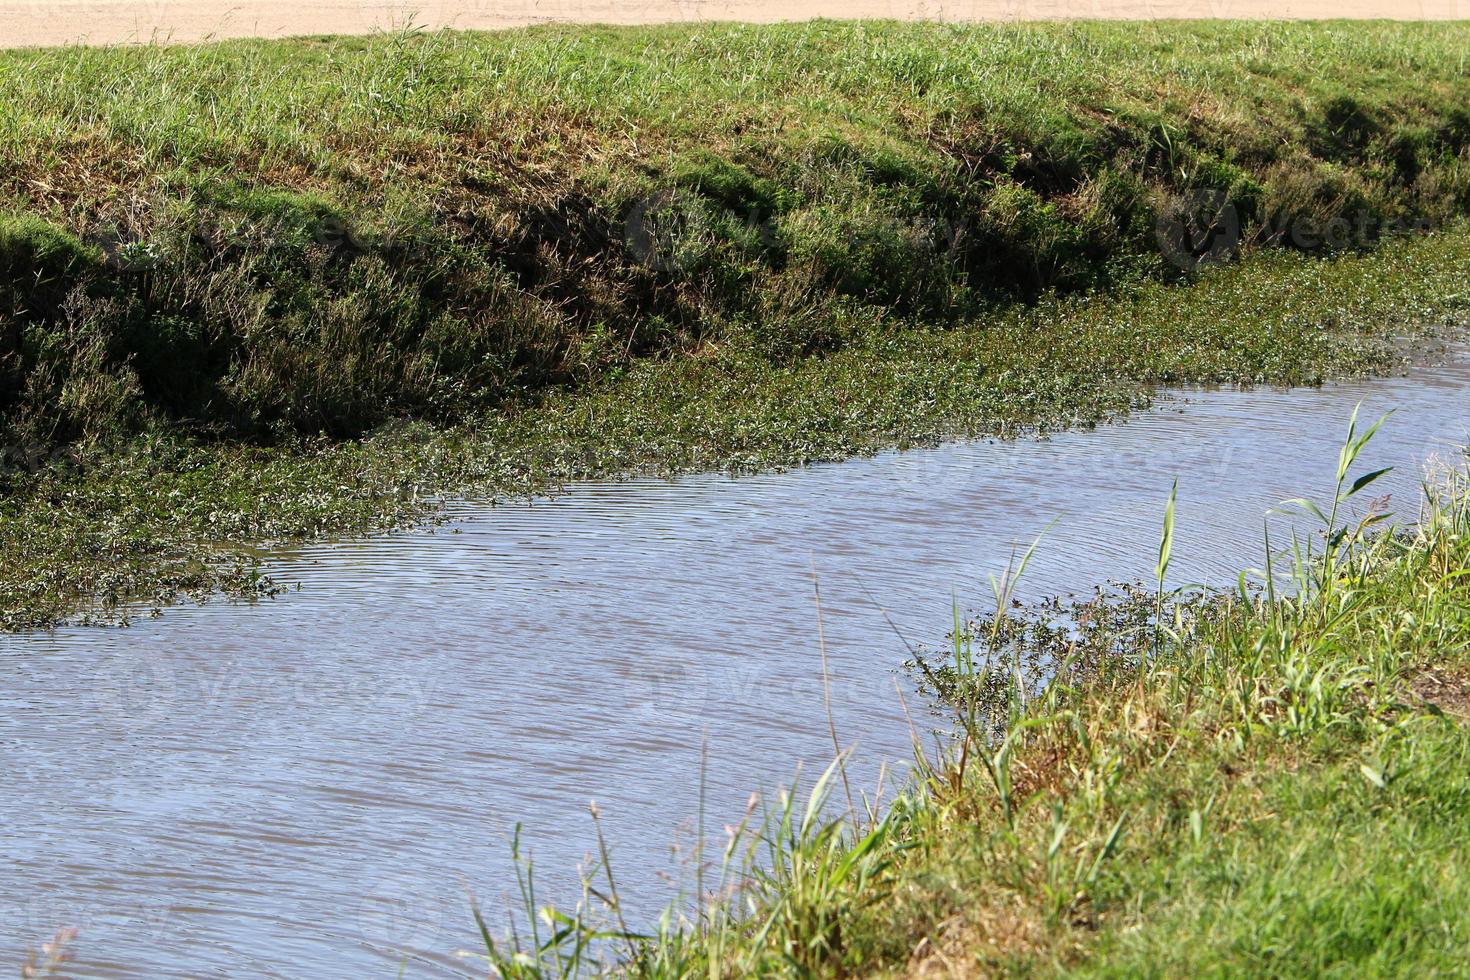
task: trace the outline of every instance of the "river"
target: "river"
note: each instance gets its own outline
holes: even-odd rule
[[[1361,400],[1365,417],[1396,410],[1364,456],[1365,465],[1399,467],[1383,484],[1401,515],[1415,514],[1425,459],[1470,442],[1470,361],[1462,356],[1403,376],[1302,389],[1180,391],[1122,423],[1040,439],[968,441],[780,473],[580,484],[555,498],[494,507],[458,502],[445,526],[296,548],[270,556],[270,574],[301,589],[263,604],[178,607],[124,630],[75,629],[0,638],[0,831],[7,868],[0,878],[0,959],[15,963],[60,926],[78,927],[72,976],[137,977],[484,975],[453,952],[476,946],[468,895],[501,920],[512,885],[508,838],[520,822],[547,895],[574,896],[576,867],[596,845],[586,803],[597,800],[625,902],[644,919],[688,885],[702,765],[711,838],[743,813],[750,793],[822,769],[833,754],[823,697],[813,575],[820,584],[837,737],[854,748],[853,787],[873,792],[881,765],[901,767],[911,748],[898,688],[926,721],[902,668],[907,644],[943,644],[953,605],[983,607],[989,574],[1052,522],[1019,591],[1033,598],[1151,574],[1168,486],[1179,478],[1175,579],[1231,585],[1240,567],[1261,564],[1262,515],[1284,497],[1327,494],[1347,419]]]

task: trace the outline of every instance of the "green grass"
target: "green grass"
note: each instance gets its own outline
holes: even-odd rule
[[[1102,24],[1006,26],[820,23],[423,34],[183,46],[0,52],[0,439],[40,451],[174,426],[217,438],[271,440],[296,431],[350,438],[403,415],[448,421],[550,385],[579,384],[638,359],[735,344],[778,363],[845,345],[886,320],[962,323],[1016,298],[1123,287],[1180,272],[1161,254],[1155,226],[1201,195],[1235,210],[1244,243],[1287,244],[1315,225],[1340,247],[1371,244],[1386,227],[1444,223],[1470,211],[1470,82],[1462,62],[1470,32],[1464,25]],[[1313,249],[1321,231],[1294,240]]]
[[[801,464],[956,434],[1003,434],[1101,421],[1145,401],[1153,384],[1229,381],[1293,383],[1392,367],[1389,339],[1464,320],[1466,245],[1458,224],[1470,210],[1470,81],[1463,58],[1470,27],[1452,24],[1096,24],[984,26],[820,23],[763,27],[566,28],[127,48],[0,51],[0,629],[26,629],[222,589],[247,596],[271,591],[239,547],[266,540],[369,531],[422,516],[434,494],[539,492],[580,476]],[[1182,254],[1173,228],[1187,217],[1202,235]],[[1195,265],[1199,256],[1248,260],[1234,271]],[[1417,241],[1395,230],[1448,229]]]
[[[1321,504],[1322,533],[1275,557],[1276,588],[1169,595],[1160,610],[1151,587],[1017,611],[999,586],[995,613],[957,625],[952,651],[919,655],[917,672],[953,723],[953,732],[932,756],[921,749],[914,783],[885,811],[850,812],[830,770],[805,799],[791,792],[733,832],[718,885],[695,910],[673,910],[653,929],[631,937],[604,903],[598,867],[581,907],[560,912],[561,933],[539,935],[539,946],[507,947],[484,922],[491,964],[506,977],[578,976],[600,953],[634,976],[1066,975],[1103,976],[1458,976],[1470,945],[1470,861],[1462,847],[1470,817],[1470,697],[1453,696],[1447,713],[1415,688],[1423,671],[1470,683],[1470,481],[1463,463],[1438,475],[1424,520],[1387,532],[1366,494],[1367,433],[1361,425],[1344,452],[1338,498]]]
[[[1102,421],[1145,403],[1158,383],[1302,382],[1389,368],[1468,316],[1470,182],[1470,27],[1463,25],[1052,24],[1011,27],[823,23],[415,35],[155,48],[0,52],[0,566],[0,628],[27,629],[192,596],[270,594],[245,544],[371,530],[425,517],[442,493],[519,494],[611,474],[799,465],[959,434],[1013,434]],[[562,975],[615,951],[629,972],[651,975],[902,973],[915,968],[1021,974],[1419,974],[1461,971],[1466,949],[1470,734],[1411,694],[1416,670],[1470,668],[1470,512],[1462,482],[1419,529],[1374,538],[1352,524],[1327,559],[1283,556],[1298,586],[1292,595],[1166,596],[1145,589],[1073,610],[1052,606],[961,623],[949,659],[929,657],[919,671],[957,729],[891,808],[834,819],[836,770],[806,799],[791,793],[735,836],[712,901],[632,938],[594,891],[520,946],[486,945],[506,976]],[[1240,265],[1193,268],[1157,232],[1203,200],[1218,233],[1238,217]],[[1442,226],[1440,233],[1380,242],[1385,229]]]
[[[186,596],[262,594],[274,587],[255,570],[249,543],[372,531],[431,516],[437,496],[461,492],[493,497],[551,491],[567,481],[635,472],[664,474],[713,469],[745,471],[831,460],[958,435],[1009,435],[1095,423],[1148,403],[1152,385],[1188,382],[1314,383],[1331,376],[1391,369],[1405,357],[1434,356],[1432,330],[1470,324],[1470,298],[1460,293],[1470,256],[1470,235],[1459,231],[1409,240],[1367,255],[1305,261],[1274,253],[1210,271],[1194,287],[1153,286],[1116,298],[1053,300],[963,328],[939,330],[916,326],[877,332],[837,352],[780,365],[737,351],[713,349],[698,358],[640,362],[619,375],[447,427],[418,423],[386,426],[365,439],[340,442],[312,438],[261,446],[203,441],[165,432],[139,438],[120,451],[96,452],[32,473],[7,474],[0,511],[0,628],[28,629],[72,619],[114,621],[129,599],[146,609]]]

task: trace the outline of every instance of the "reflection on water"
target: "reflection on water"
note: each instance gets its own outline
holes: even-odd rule
[[[1346,419],[1361,398],[1367,414],[1397,409],[1364,461],[1401,467],[1386,485],[1412,511],[1424,457],[1467,441],[1470,365],[1462,362],[1401,378],[1303,391],[1195,392],[1121,425],[1039,441],[960,443],[780,474],[594,484],[530,506],[460,506],[448,527],[282,553],[272,573],[303,588],[263,609],[218,604],[175,611],[124,631],[75,630],[0,639],[0,828],[9,865],[0,880],[0,956],[10,963],[61,925],[79,926],[77,974],[104,976],[370,976],[478,973],[451,953],[475,945],[467,893],[494,909],[510,892],[508,836],[520,821],[548,889],[566,896],[578,863],[595,843],[585,804],[597,798],[627,901],[647,915],[687,880],[703,739],[707,732],[709,826],[738,820],[750,791],[824,765],[831,752],[823,709],[811,571],[820,576],[838,735],[858,747],[854,782],[872,789],[880,763],[907,759],[909,734],[894,690],[906,651],[883,614],[913,643],[942,643],[953,600],[972,608],[1013,550],[1057,517],[1021,589],[1034,597],[1149,574],[1169,481],[1181,480],[1175,570],[1180,581],[1230,582],[1242,564],[1259,564],[1262,514],[1283,497],[1327,491]]]

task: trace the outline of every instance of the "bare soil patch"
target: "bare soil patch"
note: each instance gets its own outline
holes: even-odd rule
[[[1412,691],[1417,699],[1460,721],[1470,721],[1470,676],[1465,671],[1441,669],[1426,669],[1417,675],[1412,682]]]

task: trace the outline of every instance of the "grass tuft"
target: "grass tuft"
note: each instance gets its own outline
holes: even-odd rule
[[[918,657],[917,672],[954,727],[934,756],[917,746],[914,782],[886,812],[826,817],[841,756],[799,807],[795,792],[782,794],[763,824],[732,829],[719,892],[688,913],[672,909],[649,935],[613,934],[633,945],[594,965],[634,976],[1034,975],[1040,973],[1110,976],[1371,974],[1413,976],[1457,971],[1470,941],[1463,834],[1470,825],[1470,727],[1415,695],[1415,680],[1429,667],[1449,676],[1470,677],[1470,472],[1461,464],[1430,485],[1418,523],[1388,528],[1364,492],[1374,476],[1356,464],[1373,431],[1354,424],[1348,435],[1335,499],[1308,508],[1322,519],[1314,553],[1304,546],[1276,556],[1282,591],[1248,587],[1243,573],[1239,592],[1178,592],[1163,602],[1148,587],[1017,611],[999,582],[997,612],[957,625],[952,652]],[[588,950],[578,926],[502,975],[570,976],[585,972],[557,950]],[[605,913],[590,899],[569,922],[594,923]]]

